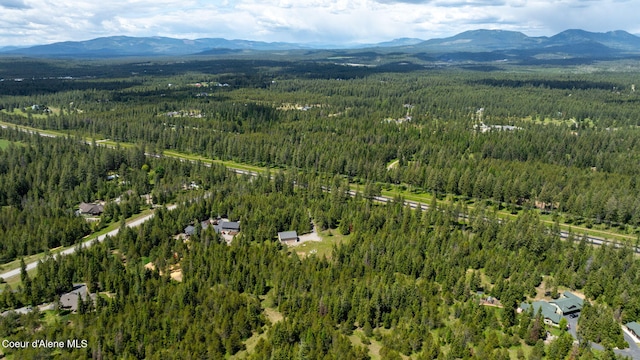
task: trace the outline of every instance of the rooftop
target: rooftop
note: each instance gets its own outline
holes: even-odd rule
[[[565,291],[560,299],[550,301],[551,304],[555,304],[561,311],[563,314],[575,312],[581,310],[583,306],[583,300],[574,294],[568,291]]]
[[[88,290],[86,284],[73,284],[73,290],[60,296],[60,306],[64,309],[68,309],[72,311],[76,311],[79,297],[81,297],[84,301],[88,295],[95,301],[95,294],[88,294]]]
[[[630,322],[625,325],[626,327],[638,336],[640,336],[640,324],[639,324],[636,322]]]
[[[99,204],[95,204],[85,203],[84,202],[79,205],[80,212],[86,214],[98,215],[102,213],[104,210],[104,206]]]
[[[278,237],[280,241],[291,240],[299,238],[296,231],[283,231],[285,232],[280,232],[278,233]]]
[[[240,229],[240,223],[238,222],[224,221],[219,223],[219,224],[214,226],[214,228],[216,232],[227,231],[239,231]]]
[[[531,307],[533,307],[533,311],[534,317],[540,309],[541,310],[543,317],[550,320],[555,324],[559,324],[562,317],[561,315],[556,313],[556,307],[553,305],[545,301],[536,301],[531,304],[526,303],[522,303],[520,306],[523,310],[527,310]]]

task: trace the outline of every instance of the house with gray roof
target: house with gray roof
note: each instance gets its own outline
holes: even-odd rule
[[[84,202],[79,205],[79,210],[80,214],[85,214],[97,216],[97,215],[101,215],[104,211],[104,206],[99,204],[95,204],[85,203]]]
[[[630,322],[624,325],[627,331],[633,338],[633,339],[636,343],[640,343],[640,324],[636,322]]]
[[[189,225],[184,229],[184,233],[189,236],[193,235],[195,232],[195,227],[193,225]]]
[[[222,221],[215,225],[214,226],[214,230],[218,233],[224,232],[225,233],[238,233],[240,230],[240,223],[238,222],[226,221]]]
[[[533,314],[535,317],[540,310],[544,319],[544,323],[551,326],[558,327],[562,316],[555,311],[557,311],[557,307],[545,301],[535,301],[531,304],[522,302],[519,309],[526,311],[533,307]]]
[[[531,304],[523,303],[520,306],[520,310],[525,311],[532,307],[534,316],[536,315],[539,309],[540,309],[545,320],[544,319],[545,324],[558,327],[560,321],[564,315],[575,313],[581,311],[583,306],[583,299],[568,291],[565,291],[559,299],[553,300],[548,302],[546,301],[536,301]]]
[[[202,230],[206,230],[212,223],[212,221],[213,220],[209,219],[201,222],[201,226]]]
[[[299,240],[298,236],[296,231],[285,231],[283,232],[278,232],[278,238],[280,242],[290,244],[297,243]]]
[[[74,311],[74,312],[78,310],[77,306],[80,296],[85,302],[88,296],[94,303],[96,299],[96,294],[89,294],[86,284],[74,284],[73,289],[69,292],[61,295],[60,300],[60,308],[66,310]]]
[[[554,305],[558,308],[560,314],[564,315],[573,313],[581,311],[583,306],[583,300],[574,294],[568,291],[565,291],[560,298],[549,302]]]

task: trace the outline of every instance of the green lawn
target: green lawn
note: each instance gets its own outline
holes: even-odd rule
[[[214,164],[213,163],[224,165],[229,168],[242,170],[255,172],[260,173],[265,172],[268,168],[234,162],[229,160],[227,161],[211,159],[200,155],[190,154],[182,152],[171,150],[166,150],[162,152],[165,156],[188,160],[193,161],[200,161],[204,163]]]
[[[6,149],[9,145],[11,142],[7,140],[1,139],[0,140],[0,149]]]
[[[2,109],[1,112],[12,115],[17,115],[25,117],[28,117],[30,113],[27,112],[22,109],[13,109],[13,112],[10,112],[6,109]],[[32,118],[46,119],[47,115],[40,113],[31,113]]]
[[[135,144],[123,142],[118,142],[110,140],[106,139],[108,140],[101,140],[96,144],[112,148],[116,148],[118,145],[122,148],[132,148],[136,145]]]
[[[321,231],[319,234],[323,241],[308,241],[298,245],[290,247],[290,250],[295,251],[302,256],[306,256],[311,255],[331,257],[333,248],[334,245],[338,245],[344,242],[348,242],[352,235],[343,235],[336,229],[328,229],[330,230]]]
[[[2,150],[8,148],[10,144],[18,145],[19,146],[24,146],[24,143],[20,142],[12,141],[4,139],[0,139],[0,150]]]
[[[364,332],[360,329],[355,329],[352,335],[348,336],[349,339],[354,346],[358,346],[366,348],[372,360],[376,360],[380,359],[380,351],[382,347],[382,344],[373,338],[369,338],[370,345],[363,343],[362,339],[366,338]],[[408,357],[401,355],[403,359]]]
[[[8,284],[9,285],[10,285],[12,289],[16,289],[21,283],[21,277],[19,273],[18,275],[4,279],[4,283],[0,284],[0,290],[4,290]],[[31,279],[37,275],[37,268],[33,268],[35,269],[28,270],[27,273]]]
[[[16,259],[8,263],[0,265],[0,271],[4,272],[19,268],[20,266],[20,259]],[[45,257],[45,253],[41,253],[23,257],[26,264],[31,262],[40,260]],[[52,255],[53,254],[63,250],[63,247],[58,248],[49,250]]]

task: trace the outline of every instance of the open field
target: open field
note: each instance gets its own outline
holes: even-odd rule
[[[21,277],[19,273],[18,275],[5,278],[3,278],[4,282],[0,284],[0,290],[4,291],[4,290],[7,286],[11,286],[12,289],[16,289],[18,286],[22,284]],[[37,273],[37,269],[31,269],[27,271],[27,274],[31,277],[35,276]]]
[[[330,230],[321,231],[319,234],[323,241],[309,241],[290,247],[290,250],[295,252],[301,256],[307,256],[312,255],[331,257],[333,247],[346,242],[350,241],[350,235],[341,235],[337,229],[328,229]]]
[[[13,112],[10,112],[5,109],[1,110],[3,113],[11,115],[17,115],[25,117],[29,117],[30,116],[34,118],[41,119],[46,119],[48,115],[41,113],[31,112],[27,112],[22,109],[16,109],[18,108],[14,109],[13,108]]]
[[[214,164],[212,163],[220,164],[232,169],[236,169],[254,172],[259,173],[265,172],[267,169],[263,167],[240,163],[228,160],[222,160],[210,159],[203,156],[170,150],[166,150],[162,152],[166,156],[187,160],[194,161],[199,161],[203,163],[207,163]]]

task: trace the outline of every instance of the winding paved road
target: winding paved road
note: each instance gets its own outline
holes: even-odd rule
[[[87,248],[91,246],[95,243],[103,242],[107,236],[113,237],[118,234],[119,228],[92,239],[82,242],[79,246],[83,248]],[[154,215],[153,213],[136,219],[126,224],[127,227],[136,227],[152,218]],[[6,279],[20,275],[21,269],[17,268],[0,274],[0,278]],[[75,245],[53,255],[54,257],[72,254],[76,251],[78,245]],[[27,271],[35,269],[40,261],[32,261],[32,262],[25,264]],[[177,206],[176,204],[167,206],[167,210],[174,210]]]

